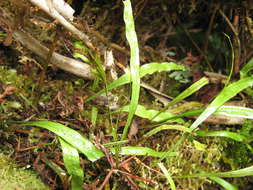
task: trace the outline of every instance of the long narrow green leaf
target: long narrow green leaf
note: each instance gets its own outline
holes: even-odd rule
[[[191,132],[189,128],[181,125],[163,125],[158,127],[157,127],[154,129],[145,134],[144,137],[146,137],[146,138],[151,136],[161,131],[166,130],[177,130],[185,132]]]
[[[118,146],[118,147],[124,144],[125,144],[129,143],[129,140],[124,140],[122,141],[116,141],[103,144],[103,146],[107,148],[111,147],[115,147]]]
[[[240,80],[225,87],[219,94],[205,110],[195,121],[191,126],[190,129],[193,130],[197,128],[202,122],[212,114],[222,105],[227,101],[233,97],[238,93],[248,87],[253,85],[253,77],[249,77]]]
[[[178,119],[185,117],[192,116],[196,116],[201,114],[204,110],[205,109],[198,109],[196,110],[191,111],[187,112],[186,112],[179,114],[175,115],[174,113],[174,115],[170,115],[163,117],[163,119],[157,121],[161,124],[161,123],[165,123],[166,121],[166,123],[170,122],[177,121],[177,124],[178,122],[179,124]],[[160,115],[164,113],[164,112],[160,114],[159,115],[158,117],[160,117]],[[191,131],[189,128],[189,132]],[[181,122],[180,124],[182,124]]]
[[[64,165],[68,172],[71,176],[71,189],[74,190],[81,190],[83,189],[82,185],[83,185],[84,178],[84,174],[82,169],[80,166],[80,160],[79,155],[77,149],[76,149],[68,143],[61,138],[59,138],[60,143],[62,148],[63,155]]]
[[[253,68],[253,56],[243,67],[240,71],[240,78],[245,78],[248,74]]]
[[[253,109],[245,107],[235,106],[221,106],[213,113],[219,115],[224,115],[230,117],[236,117],[249,119],[253,119]],[[169,112],[163,112],[156,117],[153,121],[161,123],[166,122],[176,122],[180,124],[183,124],[184,122],[181,118],[183,117],[201,115],[199,114],[203,113],[204,109],[197,109],[192,111],[186,112],[179,114],[176,115]],[[159,111],[150,109],[147,109],[143,106],[138,104],[137,109],[135,115],[140,116],[138,117],[145,118],[151,120],[153,117],[159,113]],[[122,111],[127,112],[128,112],[129,108],[128,104],[127,106],[125,106],[119,110],[114,112],[115,113]],[[188,132],[191,132],[190,128]]]
[[[48,130],[54,133],[60,137],[65,141],[71,145],[80,152],[87,156],[88,160],[95,161],[100,158],[104,156],[103,152],[99,150],[88,140],[79,134],[78,132],[59,123],[48,121],[29,121],[27,122],[18,122],[19,125],[24,126],[35,126],[43,128]],[[121,147],[120,155],[142,155],[158,157],[167,156],[175,156],[179,154],[176,152],[158,152],[146,147],[135,147],[128,146],[124,147]],[[110,148],[111,152],[115,154],[115,148]]]
[[[122,140],[126,139],[128,131],[130,126],[137,107],[139,99],[140,87],[140,77],[139,68],[140,64],[139,55],[139,50],[137,36],[135,30],[134,20],[132,10],[131,1],[129,0],[125,0],[124,2],[123,0],[124,8],[124,17],[126,32],[126,37],[129,43],[130,47],[130,70],[132,85],[132,89],[131,98],[128,116],[127,121],[124,128],[122,136]]]
[[[79,134],[78,132],[59,123],[48,121],[30,121],[26,122],[21,122],[17,123],[23,126],[35,126],[43,128],[48,130],[54,133],[63,139],[68,143],[78,150],[78,151],[82,153],[91,161],[95,161],[99,159],[104,156],[103,152],[99,150],[88,140]]]
[[[97,119],[98,115],[98,109],[97,108],[93,106],[92,108],[91,115],[91,122],[95,127]]]
[[[196,130],[196,134],[199,136],[203,136],[216,137],[225,137],[230,138],[236,141],[242,142],[246,140],[248,138],[240,134],[234,132],[224,131],[206,131],[198,130],[197,132]]]
[[[64,184],[65,184],[68,179],[67,172],[63,169],[57,164],[50,159],[50,160],[45,157],[42,157],[41,160],[49,167],[53,170],[56,175],[57,173],[57,175],[60,179],[63,185]]]
[[[231,41],[231,39],[225,32],[224,35],[228,38],[231,49],[231,66],[229,75],[226,82],[226,87],[227,85],[227,83],[228,85],[230,81],[233,73],[235,59],[235,55],[233,45]]]
[[[197,91],[204,86],[209,83],[209,80],[205,77],[202,78],[194,83],[189,87],[181,93],[171,101],[168,105],[168,107],[173,105],[181,101],[187,97],[188,97]]]
[[[245,107],[235,106],[220,106],[214,113],[214,114],[227,116],[230,117],[235,117],[249,119],[253,119],[253,109]],[[199,115],[205,110],[203,109],[198,109],[191,111],[182,113],[177,115],[171,116],[167,116],[169,117],[164,119],[164,120],[158,122],[165,122],[169,120],[174,120],[180,118],[190,116],[194,116]]]
[[[138,155],[145,156],[162,157],[166,157],[177,156],[178,154],[178,152],[158,152],[150,148],[146,147],[139,147],[125,146],[120,148],[119,154],[124,155]],[[116,148],[111,148],[111,151],[114,155],[116,151]]]
[[[77,53],[73,53],[72,56],[77,59],[80,59],[86,63],[89,63],[89,59],[85,56],[83,54]]]
[[[220,106],[222,107],[218,108],[216,112],[215,113],[215,114],[228,116],[231,117],[237,117],[249,119],[253,119],[253,109],[245,107],[235,106]]]
[[[158,115],[166,110],[171,106],[181,101],[185,98],[191,95],[207,84],[208,84],[209,80],[205,77],[202,78],[198,81],[193,84],[188,88],[181,93],[175,98],[164,107],[158,114],[153,117],[155,118],[152,118],[152,120],[156,118]]]
[[[226,172],[218,172],[214,173],[204,172],[193,174],[181,176],[176,177],[178,178],[183,178],[200,177],[230,177],[228,178],[235,177],[239,177],[252,176],[253,174],[253,166],[249,166],[251,167],[247,167],[242,169]]]
[[[151,63],[145,64],[140,67],[140,77],[142,77],[148,74],[152,74],[156,72],[168,71],[167,72],[174,70],[185,70],[185,67],[182,65],[177,64],[172,62],[163,62],[161,63],[153,62]],[[111,83],[107,86],[107,90],[109,91],[115,88],[131,82],[131,80],[130,73],[126,73],[116,80]],[[96,95],[91,96],[84,101],[87,102],[99,96],[100,95],[105,93],[107,91],[104,89],[94,94]]]
[[[219,177],[209,177],[209,178],[217,183],[223,187],[224,189],[229,190],[238,190],[238,188],[232,184],[223,179]]]
[[[83,54],[87,54],[88,50],[88,48],[84,45],[82,41],[75,41],[73,44],[74,48],[82,52],[82,53],[75,52],[71,55],[75,58],[78,59],[78,58],[85,62],[86,63],[90,63],[90,60]]]
[[[140,77],[146,76],[148,74],[152,74],[156,72],[168,71],[167,72],[174,70],[179,70],[184,71],[187,69],[182,65],[180,65],[173,62],[164,62],[160,63],[156,62],[150,62],[152,63],[145,64],[141,66],[140,71]]]
[[[150,109],[146,109],[144,106],[140,105],[138,105],[135,114],[136,115],[142,118],[145,118],[150,120],[156,115],[160,112],[159,111]],[[156,122],[160,122],[168,118],[176,117],[176,115],[168,112],[163,112],[153,120]],[[178,118],[179,119],[173,119],[169,121],[171,122],[175,122],[181,124],[185,123],[184,122],[182,119]],[[129,105],[125,106],[118,111],[117,112],[121,111],[128,112],[129,110]]]
[[[116,80],[111,83],[107,85],[107,90],[109,91],[117,87],[125,84],[130,83],[131,79],[130,78],[130,74],[128,73],[126,74],[125,74]],[[106,91],[106,89],[102,89],[104,90],[101,90],[95,94],[91,96],[86,99],[85,98],[85,102],[88,102],[101,95],[102,93],[103,95]]]
[[[171,189],[172,190],[176,190],[176,187],[174,182],[169,172],[163,164],[164,163],[158,163],[158,165],[164,174],[167,179],[168,183],[169,182]]]

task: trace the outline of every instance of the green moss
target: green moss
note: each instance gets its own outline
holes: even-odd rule
[[[252,125],[253,124],[251,120],[249,120],[244,122],[241,129],[231,129],[242,135],[243,135],[248,138],[243,142],[237,142],[230,139],[224,139],[226,148],[224,154],[223,159],[225,163],[229,164],[232,169],[239,169],[245,167],[247,167],[252,161],[253,150],[251,146],[253,134]]]
[[[0,186],[2,190],[15,190],[13,189],[26,190],[28,189],[33,190],[49,190],[49,188],[44,185],[37,177],[35,173],[36,172],[29,171],[21,168],[17,168],[15,164],[6,156],[1,153],[0,154],[0,178],[1,178],[0,182]]]

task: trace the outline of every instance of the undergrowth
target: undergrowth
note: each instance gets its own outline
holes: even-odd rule
[[[1,151],[6,152],[15,150],[16,161],[23,166],[32,165],[54,189],[57,185],[61,188],[77,190],[86,189],[177,189],[190,190],[218,188],[222,187],[231,190],[242,189],[251,184],[253,172],[252,157],[252,129],[253,109],[244,105],[236,105],[234,100],[243,99],[247,96],[252,96],[253,79],[251,74],[252,66],[252,57],[240,71],[240,77],[234,81],[230,80],[233,73],[234,58],[229,59],[232,64],[226,68],[228,75],[219,79],[219,86],[214,90],[210,86],[203,90],[206,86],[211,85],[211,79],[205,76],[195,77],[200,74],[193,62],[200,64],[200,59],[188,52],[186,58],[178,62],[174,61],[157,61],[140,64],[139,46],[136,32],[133,12],[130,0],[125,0],[124,5],[124,14],[126,41],[130,47],[130,70],[125,69],[121,76],[112,80],[104,70],[103,59],[98,53],[90,50],[80,42],[75,42],[85,55],[77,54],[73,56],[91,64],[96,79],[93,83],[65,74],[61,75],[49,67],[40,72],[50,73],[45,80],[41,83],[38,62],[34,67],[28,64],[22,66],[31,69],[30,73],[19,67],[15,68],[4,66],[0,66],[0,88],[1,144]],[[210,49],[216,49],[211,53],[229,57],[229,47],[216,32],[210,38]],[[148,82],[155,87],[166,86],[163,94],[144,85],[143,81]],[[12,176],[3,176],[11,182],[25,174],[18,172]],[[217,58],[212,54],[208,58],[212,61],[225,59]],[[160,60],[159,56],[152,54],[152,60]],[[230,42],[233,56],[234,50],[230,37],[226,34]],[[149,44],[156,44],[156,40],[150,39]],[[212,70],[206,57],[207,69]],[[169,97],[165,94],[173,95],[172,100],[168,102]],[[168,50],[166,54],[173,55],[173,51]],[[31,130],[31,125],[41,129]],[[186,29],[180,24],[179,31]],[[181,43],[185,43],[184,39],[177,39]],[[232,99],[232,104],[224,105]],[[210,96],[201,101],[206,94]],[[18,186],[13,182],[11,188]],[[143,97],[150,92],[149,98]],[[184,102],[187,106],[177,105]],[[228,122],[232,122],[231,126],[227,127]],[[23,55],[23,61],[28,58]],[[191,101],[200,98],[198,102]],[[211,91],[217,92],[212,95]],[[13,166],[4,162],[5,165]]]

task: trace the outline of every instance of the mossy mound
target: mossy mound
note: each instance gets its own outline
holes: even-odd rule
[[[26,170],[21,168],[17,168],[17,167],[10,158],[9,158],[1,153],[0,154],[0,186],[2,190],[15,190],[13,189],[26,190],[28,189],[33,190],[49,190],[49,188],[44,185],[37,177],[35,173],[36,172]]]

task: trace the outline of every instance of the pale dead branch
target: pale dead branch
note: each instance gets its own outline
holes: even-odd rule
[[[84,78],[89,79],[94,79],[94,77],[91,71],[91,67],[87,64],[79,61],[59,54],[55,52],[54,52],[51,57],[50,62],[57,67],[71,73]],[[20,42],[23,45],[34,53],[43,58],[46,59],[47,56],[49,52],[49,49],[44,46],[37,40],[30,35],[23,31],[19,30],[14,32],[13,35],[16,41]]]
[[[38,7],[44,11],[53,18],[55,19],[63,26],[69,31],[78,37],[79,39],[84,41],[84,42],[89,48],[94,49],[94,47],[91,42],[88,36],[78,29],[64,18],[54,7],[54,3],[53,2],[49,3],[47,3],[51,1],[47,0],[30,0],[30,2]]]

